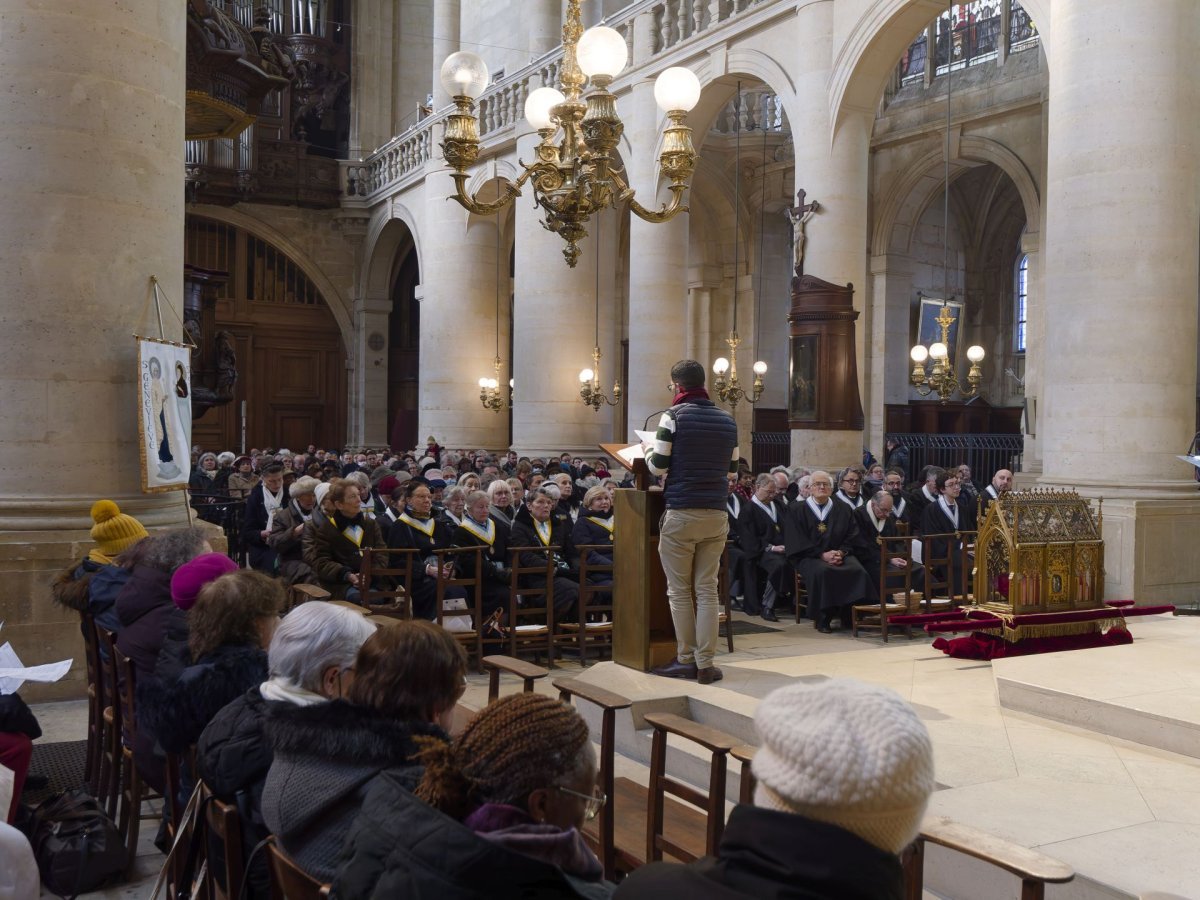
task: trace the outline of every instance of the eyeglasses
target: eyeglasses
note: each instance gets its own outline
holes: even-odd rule
[[[584,819],[589,821],[595,818],[607,801],[607,797],[598,787],[593,789],[592,795],[585,794],[560,786],[554,786],[554,790],[572,796],[585,802]]]
[[[852,478],[850,477],[846,477],[842,479],[842,484],[858,484],[860,481],[860,479],[856,477]]]
[[[813,489],[818,488],[822,488],[831,489],[833,485],[829,482],[811,482],[809,487]]]
[[[673,395],[676,393],[676,384],[673,382],[667,384],[667,391]]]

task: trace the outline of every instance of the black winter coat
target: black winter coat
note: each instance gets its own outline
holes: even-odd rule
[[[131,661],[138,679],[147,678],[153,675],[157,658],[167,632],[168,620],[175,608],[170,593],[171,573],[143,564],[133,569],[128,580],[118,595],[115,604],[121,626],[116,645]]]
[[[445,741],[449,738],[440,727],[428,723],[395,721],[375,711],[337,700],[327,704],[273,709],[266,729],[275,755],[265,783],[262,800],[263,819],[283,850],[314,878],[327,882],[332,879],[344,837],[358,814],[370,784],[380,773],[388,770],[407,791],[415,788],[423,773],[414,737],[425,736]]]
[[[462,824],[414,797],[403,778],[389,772],[380,776],[371,784],[361,811],[347,835],[333,886],[333,896],[342,900],[357,900],[402,898],[448,900],[540,900],[544,898],[604,898],[611,895],[612,886],[604,882],[587,882],[570,876],[548,863],[514,852],[477,835]]]
[[[684,896],[690,900],[730,900],[747,897],[756,900],[901,900],[904,896],[902,870],[899,859],[841,828],[788,813],[739,804],[731,814],[715,858],[709,856],[687,865],[659,862],[636,869],[619,887],[615,896],[621,900],[660,900]]]

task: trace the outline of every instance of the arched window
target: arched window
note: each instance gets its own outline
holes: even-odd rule
[[[1022,253],[1017,260],[1014,271],[1014,353],[1024,353],[1026,349],[1027,307],[1029,258],[1027,254]]]

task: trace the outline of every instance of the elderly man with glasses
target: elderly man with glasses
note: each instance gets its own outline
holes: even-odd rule
[[[866,474],[860,467],[852,466],[843,469],[839,476],[839,483],[835,498],[841,501],[854,510],[862,507],[865,502],[861,493],[861,489]]]
[[[833,618],[848,621],[850,605],[874,601],[876,595],[872,583],[856,554],[864,554],[863,538],[849,505],[832,500],[833,481],[828,472],[813,472],[810,481],[811,496],[790,506],[785,521],[785,544],[788,561],[803,578],[808,595],[808,613],[821,633],[831,633]]]

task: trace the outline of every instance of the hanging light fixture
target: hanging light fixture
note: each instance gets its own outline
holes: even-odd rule
[[[627,201],[632,212],[648,222],[662,223],[687,210],[682,199],[697,158],[685,117],[698,101],[702,89],[696,74],[683,67],[668,68],[655,80],[654,99],[668,117],[659,158],[660,175],[669,180],[670,201],[654,211],[639,204],[621,169],[613,167],[613,154],[625,129],[616,109],[616,98],[607,88],[627,64],[628,50],[624,37],[614,29],[599,25],[583,31],[579,0],[569,0],[562,34],[564,52],[560,73],[560,89],[544,87],[531,91],[525,103],[525,117],[542,138],[535,163],[521,163],[522,173],[496,201],[482,201],[466,192],[467,169],[479,158],[480,136],[473,105],[488,84],[489,72],[477,54],[461,50],[447,58],[441,68],[442,83],[455,102],[455,111],[447,118],[442,149],[444,160],[452,167],[457,201],[470,212],[480,215],[496,214],[520,195],[520,187],[532,179],[536,204],[545,209],[544,227],[560,235],[568,245],[563,252],[569,267],[575,267],[579,254],[579,241],[586,236],[585,222],[601,210]],[[591,91],[580,99],[590,80]]]
[[[743,400],[753,404],[759,401],[764,389],[763,377],[768,369],[766,363],[760,360],[753,364],[754,379],[750,393],[741,387],[737,371],[737,349],[741,342],[737,329],[739,261],[740,225],[740,178],[741,94],[741,81],[737,85],[735,115],[734,212],[735,210],[733,285],[733,326],[725,342],[729,348],[729,357],[718,357],[713,364],[713,370],[717,377],[714,383],[720,401],[729,405],[734,412],[738,404]]]
[[[580,396],[584,403],[597,411],[605,404],[615,406],[620,402],[621,390],[619,379],[614,380],[611,400],[606,396],[600,386],[599,367],[601,356],[599,345],[599,293],[600,271],[600,234],[597,228],[596,240],[595,293],[595,318],[594,347],[592,353],[593,364],[591,368],[585,368],[579,373],[580,387]]]
[[[512,407],[513,380],[510,378],[507,400],[503,395],[500,387],[502,362],[499,354],[500,334],[499,320],[501,281],[501,254],[500,223],[497,219],[496,226],[495,318],[495,356],[493,361],[494,375],[490,377],[481,377],[478,382],[480,390],[480,402],[485,408],[497,413]]]
[[[979,345],[971,345],[966,352],[970,365],[965,384],[960,382],[949,354],[951,341],[950,330],[957,318],[948,302],[953,299],[950,291],[950,279],[948,259],[949,226],[950,148],[953,52],[953,37],[949,24],[953,6],[952,2],[945,26],[947,54],[947,106],[944,151],[944,187],[943,262],[944,282],[943,305],[935,320],[940,328],[940,340],[930,344],[928,348],[918,342],[910,351],[913,367],[910,380],[920,396],[924,397],[936,392],[942,404],[946,404],[957,391],[963,399],[977,396],[983,377],[981,363],[985,356],[985,350]],[[932,360],[929,372],[925,371],[925,362]]]

